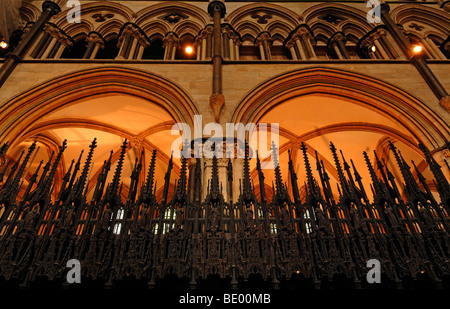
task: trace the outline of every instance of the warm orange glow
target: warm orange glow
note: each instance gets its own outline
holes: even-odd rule
[[[376,51],[376,48],[373,44],[370,48],[371,51],[374,52]]]
[[[415,45],[413,48],[414,53],[420,53],[422,50],[422,46],[418,45]]]
[[[0,43],[0,48],[5,49],[7,49],[9,46],[9,44],[4,40],[3,39]]]
[[[188,54],[192,54],[193,52],[193,48],[191,46],[187,46],[185,49],[185,52]]]

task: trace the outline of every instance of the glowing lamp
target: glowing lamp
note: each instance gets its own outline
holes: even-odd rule
[[[422,50],[422,46],[418,45],[414,45],[416,46],[413,46],[413,52],[416,54],[420,53]]]
[[[3,41],[0,41],[0,48],[5,49],[6,49],[10,46],[9,45],[5,40],[1,40]]]
[[[192,54],[193,52],[193,48],[191,46],[187,46],[185,49],[185,52],[188,54]]]

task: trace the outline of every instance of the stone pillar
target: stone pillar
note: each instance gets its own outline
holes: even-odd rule
[[[170,33],[167,33],[164,39],[163,47],[165,48],[164,60],[174,60],[175,58],[176,49],[179,45],[179,39],[177,35],[173,32],[168,32]]]
[[[334,49],[336,45],[340,53],[344,59],[350,59],[349,55],[345,47],[346,40],[345,36],[341,33],[336,33],[332,38],[330,43],[331,43],[333,47]]]
[[[49,44],[46,48],[42,56],[41,55],[41,59],[46,59],[49,55],[52,50],[57,42],[57,39],[54,37],[52,37]]]
[[[261,57],[261,60],[272,60],[272,59],[270,48],[271,43],[272,45],[272,40],[269,32],[261,32],[255,40],[255,45],[260,47],[259,48]]]
[[[288,48],[291,54],[292,59],[294,60],[298,60],[297,54],[295,49],[294,47],[294,43],[292,42],[290,42],[285,44],[286,48]]]
[[[60,40],[60,45],[54,57],[54,59],[60,59],[61,56],[65,49],[69,46],[73,46],[73,42],[67,37],[62,37]]]
[[[83,56],[83,59],[95,59],[99,49],[103,49],[105,45],[105,41],[104,40],[99,33],[95,32],[91,32],[88,36],[87,41],[88,45],[86,51]]]
[[[223,51],[223,55],[224,59],[231,60],[236,60],[236,51],[235,46],[238,40],[239,40],[238,36],[231,27],[230,25],[226,24],[222,27]]]
[[[385,29],[379,29],[378,31],[380,35],[380,40],[384,47],[388,50],[392,57],[392,59],[396,59],[400,58],[402,54],[400,50],[398,50],[398,47],[392,39],[389,34]]]
[[[308,59],[316,59],[316,56],[312,43],[311,44],[312,37],[311,33],[305,29],[303,30],[306,30],[302,32],[301,37],[302,42],[306,49],[308,55]]]
[[[221,1],[216,0],[210,2],[208,6],[208,12],[213,19],[214,30],[213,43],[213,84],[212,93],[210,97],[209,103],[213,113],[215,121],[219,122],[220,113],[225,103],[225,99],[222,93],[222,47],[222,42],[221,19],[224,18],[226,11],[225,4]]]
[[[62,38],[66,37],[57,27],[52,24],[46,24],[43,29],[43,35],[39,37],[42,39],[39,43],[34,46],[34,50],[32,50],[31,55],[34,58],[40,58],[42,59],[51,58],[57,53],[53,50],[56,48],[57,50],[61,44],[60,41]]]
[[[436,59],[440,59],[445,60],[447,59],[443,53],[429,37],[426,37],[422,39],[422,43],[423,42],[425,46],[429,46],[430,52],[432,52],[434,55]]]
[[[211,25],[207,25],[199,34],[195,39],[195,44],[197,48],[197,60],[207,60],[211,59],[212,51],[212,40],[213,26]]]
[[[125,57],[127,50],[128,50],[131,39],[132,38],[131,33],[122,33],[122,34],[119,38],[118,42],[118,46],[120,46],[120,48],[118,54],[115,59],[119,59],[121,60],[125,59]]]
[[[388,4],[384,3],[381,6],[381,18],[383,22],[393,36],[396,41],[402,49],[405,54],[411,59],[411,62],[416,68],[422,76],[438,99],[441,107],[445,109],[448,112],[450,112],[450,97],[446,90],[437,78],[433,73],[421,55],[415,55],[412,50],[412,46],[409,41],[400,30],[394,22],[389,14],[390,8]]]
[[[285,47],[289,49],[292,57],[294,60],[298,60],[315,59],[316,55],[311,40],[313,40],[313,37],[310,31],[305,25],[302,25],[296,29],[290,34],[290,38],[288,40],[285,44]]]
[[[32,44],[33,40],[37,38],[38,34],[42,29],[44,25],[52,16],[61,12],[60,6],[51,1],[43,1],[42,8],[43,12],[39,18],[34,24],[31,29],[27,32],[25,36],[13,52],[7,55],[5,61],[0,69],[0,87],[1,87],[20,61],[22,60],[26,53],[28,48]]]
[[[377,49],[380,53],[383,59],[390,59],[390,58],[384,49],[379,40],[379,36],[378,34],[378,38],[374,38],[373,42]]]
[[[150,45],[149,41],[143,32],[134,24],[129,23],[124,26],[122,30],[118,41],[118,45],[120,48],[117,58],[122,60],[127,59],[141,59],[145,48]]]

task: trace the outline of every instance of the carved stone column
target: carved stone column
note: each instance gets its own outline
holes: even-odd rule
[[[388,44],[390,43],[383,39],[382,40],[382,35],[385,35],[381,32],[386,30],[378,28],[373,31],[369,32],[358,44],[361,49],[367,50],[368,56],[373,59],[391,59],[391,55],[395,60],[395,51]],[[371,48],[376,47],[373,49]]]
[[[213,58],[212,56],[213,64],[213,87],[209,102],[213,112],[215,121],[219,122],[220,113],[225,103],[225,99],[222,93],[222,58],[221,54],[222,46],[221,23],[221,19],[225,16],[226,11],[225,4],[220,1],[211,1],[208,6],[208,12],[213,19],[214,23],[214,31]]]
[[[62,11],[58,5],[51,1],[44,1],[42,8],[43,12],[37,21],[33,25],[31,29],[27,32],[25,36],[16,48],[13,53],[8,54],[5,61],[0,69],[0,87],[1,87],[17,65],[23,58],[28,48],[33,40],[37,38],[38,34],[42,29],[44,25],[53,15],[57,14]]]
[[[235,32],[232,28],[231,26],[226,24],[222,27],[223,51],[223,55],[224,59],[231,60],[237,60],[236,56],[236,44],[239,44],[240,40],[239,36]]]
[[[170,33],[167,33],[164,39],[163,47],[165,48],[164,60],[174,60],[175,58],[176,50],[179,45],[179,39],[177,35],[173,32],[168,32]]]
[[[150,44],[144,33],[134,24],[127,24],[122,30],[119,39],[118,45],[120,48],[118,55],[115,59],[141,59],[145,48],[149,46]]]
[[[88,36],[87,41],[87,48],[83,56],[83,59],[95,59],[99,49],[103,49],[105,45],[105,41],[104,40],[99,33],[95,32],[91,32]]]
[[[272,43],[272,39],[269,32],[261,32],[255,40],[255,45],[260,47],[259,48],[260,52],[261,60],[272,60],[272,54],[271,56],[270,46]]]
[[[337,32],[329,39],[328,46],[334,50],[337,55],[339,59],[348,59],[350,58],[348,53],[345,47],[346,39],[343,33],[341,32]]]
[[[429,49],[430,53],[432,53],[435,59],[440,59],[445,60],[447,59],[443,53],[442,52],[431,39],[427,36],[423,38],[422,39],[422,43],[423,43],[425,47]]]
[[[408,55],[411,60],[411,62],[417,69],[429,86],[430,88],[438,99],[441,107],[445,109],[448,112],[450,112],[450,99],[449,95],[446,90],[428,66],[424,59],[419,55],[415,55],[412,50],[412,46],[408,39],[404,35],[397,26],[392,19],[389,13],[390,9],[389,5],[384,2],[381,6],[381,19],[400,46],[405,54]]]
[[[212,43],[213,26],[211,25],[207,25],[199,34],[195,39],[195,45],[197,49],[197,60],[206,60],[211,59],[212,49]]]
[[[150,41],[142,34],[140,32],[136,39],[138,43],[137,52],[135,59],[141,60],[145,49],[149,47],[150,45]]]
[[[290,50],[292,58],[295,60],[305,60],[310,58],[315,59],[316,57],[312,42],[313,40],[313,36],[309,29],[304,25],[302,25],[293,31],[285,44],[286,47]]]
[[[132,38],[131,31],[129,30],[130,28],[126,29],[124,29],[121,34],[118,41],[118,46],[120,46],[120,48],[117,56],[116,59],[121,59],[121,60],[125,59],[125,57],[129,48],[130,43]]]

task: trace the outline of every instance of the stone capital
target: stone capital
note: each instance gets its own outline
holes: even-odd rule
[[[61,12],[61,9],[55,2],[51,1],[44,1],[42,5],[42,8],[43,12],[48,11],[51,13],[51,16],[55,15]]]
[[[262,32],[255,40],[255,44],[258,45],[262,44],[262,42],[266,41],[271,43],[272,39],[269,32]]]
[[[89,43],[90,42],[96,43],[94,44],[97,45],[101,48],[105,47],[104,46],[104,41],[102,37],[98,34],[94,32],[91,32],[88,37],[86,41]]]
[[[225,18],[224,17],[226,13],[226,9],[225,5],[222,1],[216,0],[214,0],[209,3],[208,8],[207,10],[211,17],[214,17],[214,13],[216,12],[220,12],[221,18]]]
[[[390,6],[386,3],[382,3],[381,6],[381,14],[389,14],[390,10]]]
[[[163,45],[164,47],[171,43],[177,43],[179,42],[179,38],[177,37],[175,33],[171,32],[170,32],[165,36]]]
[[[343,41],[344,43],[346,42],[346,38],[345,37],[342,33],[338,32],[339,33],[334,34],[330,40],[329,39],[329,44],[332,44],[338,41]]]

